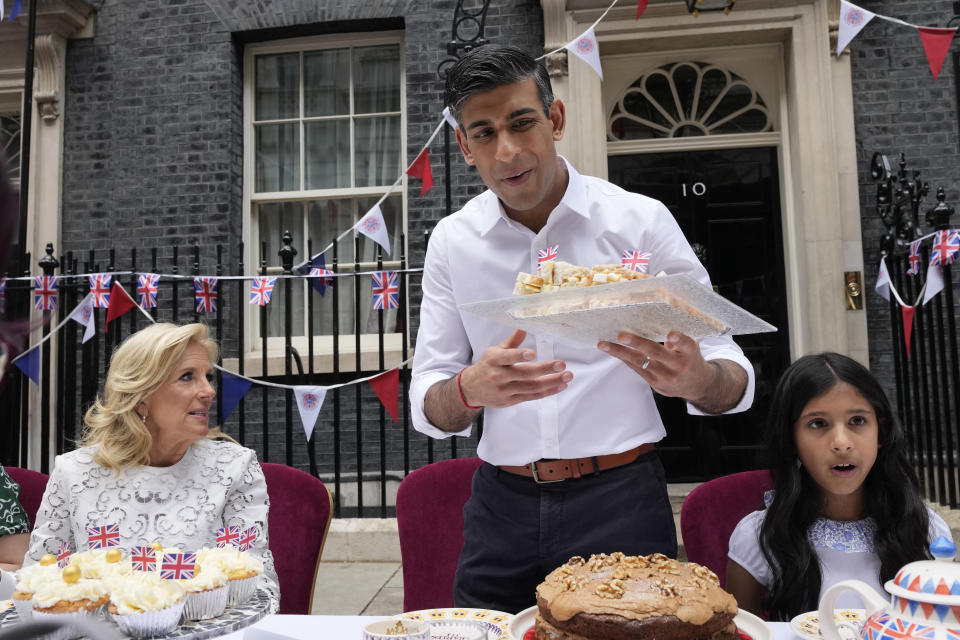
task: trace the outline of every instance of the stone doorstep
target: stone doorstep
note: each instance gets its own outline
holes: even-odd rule
[[[323,562],[399,562],[401,558],[396,518],[340,518],[332,520],[324,547],[322,558]],[[668,491],[673,508],[677,529],[678,543],[682,551],[679,529],[679,513],[683,500],[697,484],[668,484]]]

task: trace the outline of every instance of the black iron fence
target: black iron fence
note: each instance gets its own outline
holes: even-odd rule
[[[39,262],[44,274],[59,276],[57,309],[46,313],[33,344],[64,320],[90,290],[86,273],[109,273],[136,301],[137,273],[159,273],[158,306],[148,311],[156,321],[205,322],[221,347],[220,364],[225,371],[280,385],[342,386],[329,389],[309,442],[304,435],[293,389],[254,384],[224,422],[222,396],[218,393],[213,422],[238,441],[256,451],[260,460],[295,466],[323,479],[335,494],[336,517],[391,517],[396,484],[411,470],[438,459],[475,454],[478,430],[469,438],[438,442],[411,428],[409,397],[411,345],[407,320],[410,285],[420,277],[420,269],[409,267],[400,237],[400,259],[386,264],[378,252],[374,263],[342,262],[335,242],[326,267],[335,274],[330,287],[315,287],[302,277],[278,278],[270,306],[248,306],[250,279],[220,279],[216,312],[200,313],[195,310],[193,276],[245,274],[243,262],[225,266],[223,247],[216,246],[216,257],[203,263],[198,245],[186,250],[152,251],[146,256],[121,251],[69,253],[54,260],[52,246]],[[26,467],[32,446],[39,457],[34,467],[48,473],[53,455],[74,449],[81,434],[83,415],[99,391],[113,348],[128,335],[151,322],[136,309],[111,321],[104,331],[106,309],[93,310],[97,331],[87,343],[81,343],[84,326],[69,320],[40,349],[39,386],[13,366],[0,392],[0,463]],[[33,302],[33,282],[10,277],[29,274],[30,256],[7,275],[6,297],[7,317],[25,317]],[[390,270],[398,272],[400,308],[392,311],[370,309],[370,272]],[[399,420],[394,422],[370,386],[356,380],[399,367]],[[285,234],[280,265],[268,266],[270,257],[262,254],[257,275],[296,275],[290,236]],[[300,255],[312,255],[311,243]],[[217,370],[218,390],[224,374]],[[358,237],[354,255],[361,255]]]
[[[884,257],[893,289],[889,304],[897,408],[907,433],[908,446],[927,499],[955,509],[960,501],[960,479],[957,474],[960,442],[960,351],[958,347],[957,325],[960,315],[953,271],[956,265],[944,264],[941,268],[943,289],[924,304],[920,295],[924,285],[934,287],[927,274],[932,242],[920,242],[918,254],[915,258],[918,274],[907,274],[911,265],[910,244],[921,237],[919,211],[928,186],[920,181],[919,171],[909,171],[901,153],[898,169],[892,169],[888,158],[875,154],[871,173],[878,183],[877,212],[888,229],[881,241],[881,253]],[[937,189],[938,204],[927,212],[926,223],[935,230],[947,230],[954,210],[946,204],[943,189]],[[908,306],[915,305],[911,324],[909,308],[905,315],[901,302]],[[907,337],[907,327],[913,328]]]

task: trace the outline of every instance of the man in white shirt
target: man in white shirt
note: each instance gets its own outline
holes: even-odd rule
[[[484,462],[473,479],[473,494],[464,509],[464,541],[454,586],[456,605],[515,612],[535,603],[535,587],[547,573],[575,555],[621,551],[628,554],[676,553],[676,534],[663,471],[653,444],[666,435],[651,392],[687,399],[691,413],[714,414],[747,410],[753,399],[753,368],[729,336],[696,341],[673,331],[664,345],[627,334],[593,348],[575,348],[546,335],[530,336],[457,309],[463,303],[509,296],[518,271],[536,272],[538,251],[556,248],[560,260],[581,265],[618,262],[624,251],[650,252],[650,272],[686,273],[708,285],[710,280],[668,210],[660,203],[598,179],[581,175],[555,151],[565,125],[565,106],[553,97],[545,67],[517,48],[487,45],[466,54],[448,73],[445,99],[458,123],[457,139],[467,163],[476,167],[488,189],[435,227],[425,259],[420,324],[415,354],[411,398],[415,429],[436,438],[467,434],[482,410],[485,428],[477,452]]]

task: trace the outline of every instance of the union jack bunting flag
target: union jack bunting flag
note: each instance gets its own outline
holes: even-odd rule
[[[60,541],[56,558],[58,567],[64,568],[68,565],[69,561],[70,552],[69,551],[69,544],[65,541]]]
[[[145,309],[157,307],[157,303],[158,285],[160,276],[157,274],[146,273],[138,275],[137,286],[138,303],[141,308]]]
[[[250,298],[249,303],[261,306],[265,306],[269,303],[276,283],[277,277],[255,277],[251,289]]]
[[[399,308],[399,293],[397,272],[393,271],[382,271],[372,273],[373,285],[373,307],[376,310],[393,309]]]
[[[160,569],[160,579],[175,579],[179,580],[192,579],[194,575],[197,553],[191,553],[187,554],[183,553],[168,554],[164,553]]]
[[[108,274],[100,273],[88,276],[90,291],[93,296],[93,308],[105,308],[109,307],[112,276]]]
[[[909,244],[909,256],[908,254],[909,267],[906,272],[908,275],[916,275],[919,273],[919,269],[920,255],[919,257],[920,240],[915,240]]]
[[[194,277],[196,308],[196,312],[216,312],[217,308],[217,301],[218,281],[216,277]]]
[[[156,571],[157,567],[155,550],[148,546],[142,546],[134,546],[131,551],[130,561],[134,570],[145,571]]]
[[[321,287],[332,286],[334,281],[333,276],[334,272],[324,268],[312,268],[308,274],[312,277],[319,278],[318,282]]]
[[[110,524],[99,526],[87,526],[88,540],[88,545],[90,550],[119,546],[119,526],[116,524]]]
[[[630,251],[625,249],[622,253],[621,264],[634,271],[645,273],[647,272],[651,255],[649,252],[642,252],[639,250]]]
[[[960,231],[952,230],[942,230],[935,233],[933,246],[931,252],[930,265],[935,266],[952,264],[955,260],[960,252]]]
[[[557,259],[558,255],[558,249],[559,245],[554,245],[545,249],[538,249],[538,264],[546,261],[553,260]]]
[[[239,551],[247,551],[253,547],[255,543],[259,532],[256,526],[243,530],[243,532],[235,545]]]
[[[57,284],[57,276],[37,276],[34,280],[35,309],[43,311],[51,310],[55,308],[57,304],[58,291]]]
[[[216,544],[218,548],[223,548],[231,545],[236,546],[236,542],[240,537],[240,529],[239,525],[230,525],[230,526],[216,530]]]

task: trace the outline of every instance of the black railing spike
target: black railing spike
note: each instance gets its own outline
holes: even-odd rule
[[[296,256],[298,252],[292,245],[293,238],[290,231],[286,230],[282,235],[282,244],[278,254],[280,258],[284,273],[288,274],[292,273],[293,261],[294,256]]]
[[[928,211],[926,217],[927,224],[931,226],[936,230],[944,230],[950,227],[950,220],[955,210],[945,202],[946,197],[943,187],[938,187],[936,196],[938,201],[936,206]]]

